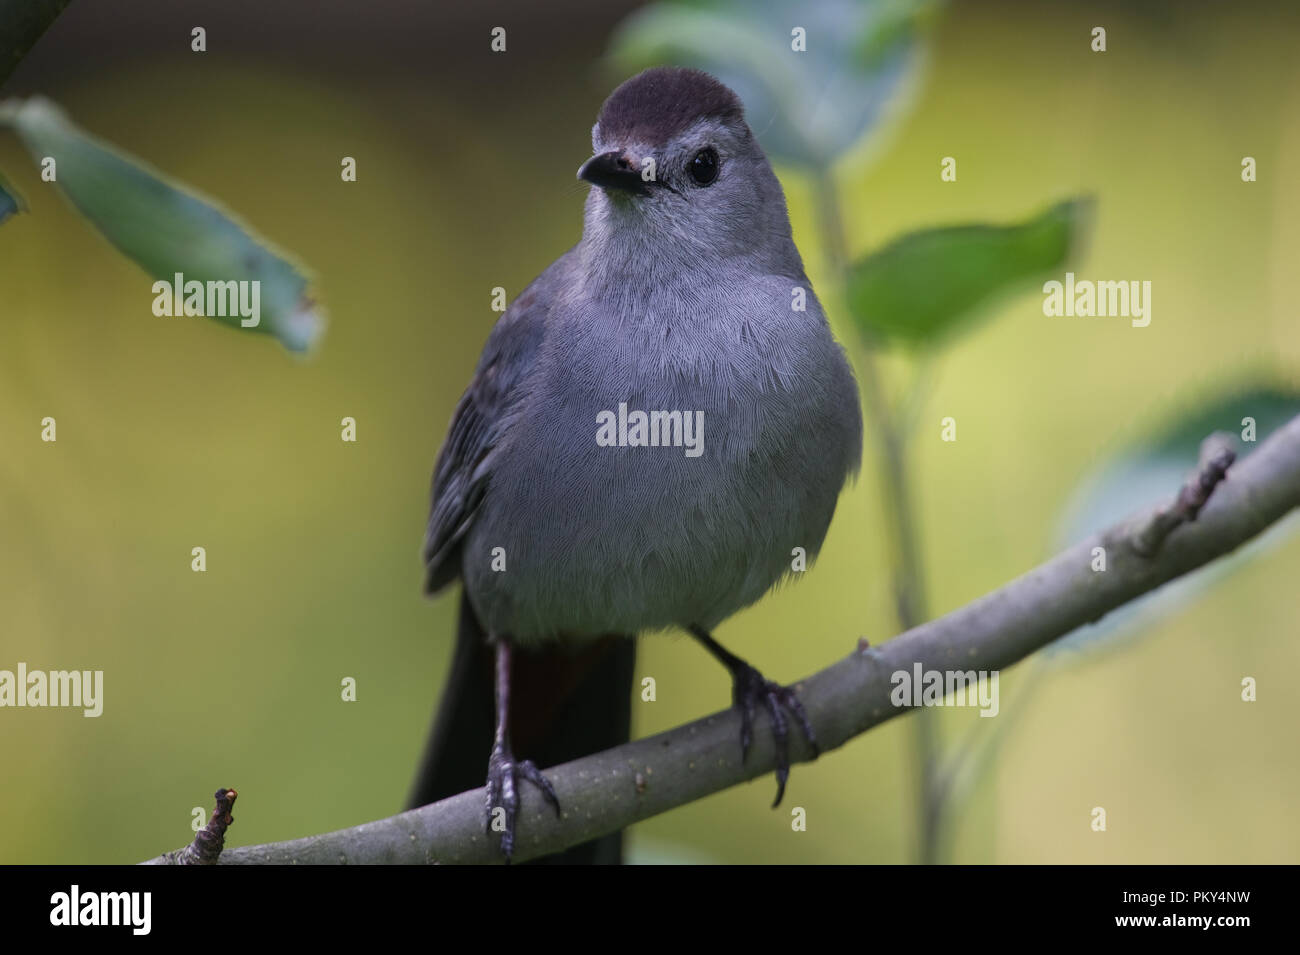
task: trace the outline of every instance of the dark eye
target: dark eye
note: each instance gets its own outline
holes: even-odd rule
[[[690,173],[694,181],[701,186],[709,185],[717,178],[719,166],[719,157],[714,147],[706,147],[695,154],[690,163]]]

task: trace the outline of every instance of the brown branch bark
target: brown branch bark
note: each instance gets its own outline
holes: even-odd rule
[[[1170,533],[1183,523],[1194,521],[1216,487],[1225,477],[1236,456],[1230,437],[1220,432],[1207,438],[1202,444],[1200,464],[1170,505],[1156,510],[1131,535],[1131,545],[1141,556],[1153,557]]]
[[[172,865],[215,865],[223,850],[225,833],[234,820],[231,811],[237,798],[237,791],[222,787],[215,792],[215,806],[211,817],[206,825],[198,831],[191,845],[151,860],[149,864]]]

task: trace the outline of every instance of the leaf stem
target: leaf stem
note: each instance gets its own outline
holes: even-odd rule
[[[869,421],[877,443],[885,521],[890,525],[891,561],[896,618],[902,631],[911,630],[926,618],[924,578],[912,502],[907,483],[907,464],[903,433],[888,400],[876,355],[880,342],[871,338],[858,356]],[[914,753],[921,810],[917,851],[917,860],[928,864],[938,860],[938,842],[944,806],[943,791],[938,784],[938,736],[934,712],[923,708],[914,717],[915,746]],[[824,166],[816,171],[814,182],[825,254],[842,299],[847,299],[848,254],[839,196],[832,169]]]

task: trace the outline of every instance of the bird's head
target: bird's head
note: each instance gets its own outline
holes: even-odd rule
[[[651,244],[671,242],[696,255],[713,252],[723,256],[760,252],[766,247],[790,244],[790,231],[783,193],[762,150],[744,118],[743,107],[734,92],[704,71],[681,68],[652,68],[624,82],[606,99],[592,132],[594,155],[579,168],[577,177],[594,185],[587,203],[587,238],[599,244],[624,240]]]

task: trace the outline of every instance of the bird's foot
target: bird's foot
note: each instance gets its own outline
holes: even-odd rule
[[[794,689],[766,679],[757,669],[742,661],[733,670],[733,703],[742,712],[742,728],[741,732],[742,760],[746,758],[751,743],[755,715],[760,702],[769,714],[775,747],[777,791],[773,809],[781,803],[789,775],[788,726],[787,712],[794,717],[813,751],[814,758],[820,753],[814,732],[805,710]]]
[[[552,785],[531,760],[516,760],[508,745],[496,743],[490,756],[487,781],[486,832],[501,832],[501,850],[508,864],[514,851],[516,820],[520,803],[519,784],[525,780],[538,787],[548,804],[560,815],[560,805]]]

